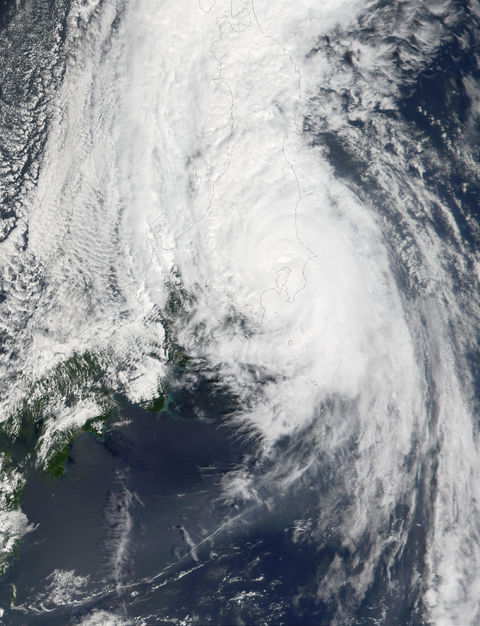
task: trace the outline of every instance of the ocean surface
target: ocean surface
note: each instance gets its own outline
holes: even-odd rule
[[[2,436],[12,438],[13,464],[0,460],[0,482],[4,494],[24,481],[18,502],[0,498],[0,556],[8,565],[0,580],[0,606],[5,624],[220,625],[474,625],[480,623],[480,350],[480,3],[476,0],[230,1],[22,0],[0,3],[0,385]],[[63,476],[54,478],[45,470],[58,442],[72,441]],[[108,414],[103,437],[80,432],[84,424]],[[36,440],[22,443],[25,423]]]

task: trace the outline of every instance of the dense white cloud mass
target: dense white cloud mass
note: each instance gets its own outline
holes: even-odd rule
[[[243,468],[224,477],[225,498],[240,502],[267,499],[316,479],[328,466],[335,476],[336,492],[318,493],[319,517],[303,531],[320,542],[333,518],[343,546],[364,564],[354,575],[337,555],[318,587],[317,597],[328,602],[348,580],[360,600],[368,589],[382,553],[389,569],[406,545],[418,509],[428,500],[426,567],[418,582],[429,619],[436,624],[471,624],[478,622],[480,462],[467,352],[475,346],[478,294],[461,295],[458,284],[478,280],[479,265],[444,201],[435,195],[422,173],[425,161],[440,157],[398,117],[379,114],[394,108],[399,86],[414,79],[435,52],[456,15],[448,2],[400,2],[395,10],[368,2],[164,1],[77,2],[70,11],[67,27],[65,73],[52,101],[49,131],[36,187],[30,192],[25,220],[2,246],[2,255],[13,265],[23,230],[28,224],[28,246],[22,253],[32,275],[41,275],[42,287],[18,340],[17,359],[24,380],[38,379],[75,352],[102,350],[123,366],[111,375],[134,402],[153,398],[167,373],[166,336],[158,313],[166,307],[173,283],[189,294],[188,312],[173,321],[176,340],[193,360],[218,377],[239,400],[233,423],[243,433],[253,428],[260,441],[262,470]],[[328,157],[334,135],[348,147],[369,194],[346,182]],[[3,402],[6,413],[26,393],[21,376]],[[286,439],[305,442],[304,452],[279,453],[278,444]],[[449,146],[472,169],[476,168],[466,145]],[[66,428],[77,419],[65,410],[56,419]],[[24,304],[12,307],[7,325],[20,318]],[[128,512],[118,538],[122,546],[128,539]],[[408,512],[392,531],[400,503]],[[441,238],[435,226],[441,216],[448,234]],[[416,46],[401,45],[413,33]],[[346,504],[339,513],[339,493]],[[370,541],[368,555],[360,546]]]

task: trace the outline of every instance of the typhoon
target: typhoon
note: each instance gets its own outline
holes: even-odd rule
[[[429,624],[466,626],[480,622],[480,442],[479,438],[480,356],[478,347],[480,255],[480,4],[475,0],[298,0],[23,0],[5,6],[1,24],[0,153],[1,182],[0,375],[1,442],[0,551],[3,577],[2,614],[9,624],[349,624]],[[33,557],[48,522],[37,520],[28,485],[49,474],[48,489],[61,489],[83,465],[69,462],[87,446],[115,450],[110,481],[100,496],[103,568],[57,555]],[[180,468],[201,465],[200,473],[153,516],[167,476],[176,475],[166,457]],[[137,474],[148,461],[128,462],[136,450],[147,450],[158,465],[151,489]],[[218,444],[209,461],[191,460],[221,432],[228,444]],[[163,550],[147,565],[138,539]],[[21,583],[29,558],[36,558],[37,578]],[[143,443],[125,444],[135,420]],[[83,529],[97,526],[85,512]],[[90,542],[88,530],[74,541]],[[59,526],[68,537],[70,521]]]

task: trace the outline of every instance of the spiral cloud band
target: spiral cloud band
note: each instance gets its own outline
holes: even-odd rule
[[[473,45],[480,12],[477,2],[382,2],[225,0],[176,1],[76,0],[37,22],[38,38],[50,36],[49,52],[33,45],[38,71],[21,70],[35,82],[37,101],[23,104],[23,133],[3,138],[10,152],[2,157],[6,195],[14,204],[2,238],[2,412],[7,420],[34,388],[75,355],[96,352],[112,388],[134,404],[149,403],[171,382],[173,349],[189,359],[178,384],[194,387],[200,378],[232,400],[225,424],[251,452],[221,476],[214,517],[202,521],[206,532],[181,530],[195,568],[202,566],[206,542],[221,552],[222,533],[257,524],[267,510],[283,515],[290,501],[303,510],[290,525],[289,544],[312,546],[311,576],[285,599],[290,607],[313,602],[334,623],[391,623],[478,624],[478,587],[480,583],[480,455],[478,451],[478,229],[473,198],[478,190],[478,123],[480,97],[474,68],[444,94],[430,96],[424,85],[438,58],[455,40],[461,53]],[[40,464],[48,458],[51,441],[99,414],[98,396],[83,394],[72,406],[53,385],[37,455]],[[131,517],[113,548],[117,586],[125,583]],[[7,540],[32,529],[19,509],[3,512],[0,538]],[[87,579],[55,571],[52,581],[66,585],[62,601],[77,603]],[[35,11],[27,1],[5,28],[11,39]],[[48,603],[44,593],[23,610],[39,612]],[[136,501],[130,490],[122,486],[127,509]],[[272,623],[286,619],[278,605]],[[448,103],[456,113],[441,117]]]

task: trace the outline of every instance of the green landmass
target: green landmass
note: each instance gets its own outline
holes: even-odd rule
[[[75,353],[69,358],[56,366],[50,374],[39,379],[32,384],[30,396],[24,399],[15,412],[4,422],[0,425],[0,446],[9,452],[15,463],[21,463],[28,459],[38,458],[39,443],[46,434],[46,427],[50,419],[56,420],[55,414],[60,401],[63,408],[74,408],[80,401],[90,399],[99,407],[99,415],[92,417],[82,426],[54,432],[44,469],[56,478],[64,473],[60,469],[68,455],[69,448],[75,437],[82,432],[93,432],[98,435],[102,434],[105,422],[112,416],[116,409],[106,378],[106,364],[102,362],[100,356],[88,351],[82,354]]]
[[[0,493],[0,508],[6,511],[10,511],[18,508],[25,481],[23,476],[13,462],[9,450],[0,450],[0,479],[2,486]]]
[[[156,413],[160,412],[164,410],[166,406],[166,398],[164,393],[153,399],[153,400],[142,403],[142,408],[149,412]]]
[[[4,511],[18,511],[25,483],[31,472],[39,466],[55,480],[65,475],[68,456],[75,438],[86,431],[102,439],[108,421],[117,414],[118,408],[113,395],[124,391],[116,375],[125,367],[121,360],[106,352],[86,351],[82,353],[75,353],[39,379],[31,381],[29,392],[7,419],[0,424],[0,481],[5,487],[0,495],[0,509]],[[163,341],[156,344],[148,355],[167,364],[166,375],[154,398],[141,403],[142,407],[152,413],[172,412],[177,414],[180,410],[169,391],[172,382],[182,377],[190,362],[189,356],[177,338],[177,327],[188,320],[191,311],[192,299],[182,287],[179,275],[174,275],[165,307],[152,312],[146,322],[160,324],[163,329]],[[77,405],[81,407],[82,402],[89,402],[98,407],[98,415],[93,416],[81,424],[62,428],[62,411],[69,410],[74,411]],[[0,575],[7,569],[9,561],[19,548],[17,541],[9,554],[1,558]]]
[[[64,476],[66,461],[73,441],[81,432],[90,432],[102,438],[107,420],[115,414],[116,406],[108,386],[105,358],[90,352],[80,354],[75,354],[58,365],[47,375],[33,382],[30,387],[30,392],[0,427],[0,510],[6,513],[19,510],[23,490],[30,474],[40,464],[45,472],[53,478]],[[87,420],[83,425],[63,430],[55,430],[56,412],[63,409],[75,410],[75,406],[85,400],[92,401],[92,406],[98,406],[99,414]],[[6,571],[10,562],[17,554],[21,540],[19,539],[4,553],[0,557],[0,575]]]
[[[44,465],[44,469],[48,474],[54,478],[58,478],[66,474],[66,463],[72,445],[77,436],[83,433],[90,433],[99,439],[103,441],[104,431],[108,420],[115,412],[114,408],[101,415],[88,420],[83,426],[66,430],[56,434],[54,440],[50,446],[48,459]]]

